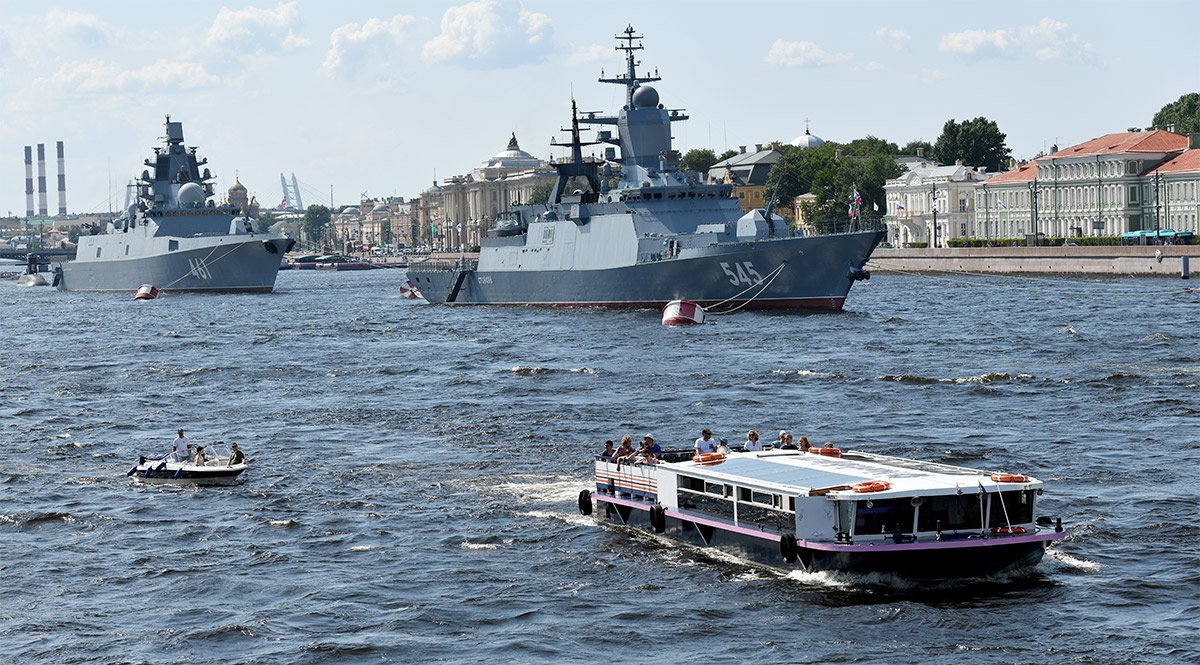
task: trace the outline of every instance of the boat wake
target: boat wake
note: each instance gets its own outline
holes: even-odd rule
[[[1046,553],[1047,558],[1056,565],[1066,569],[1089,573],[1097,573],[1104,569],[1103,565],[1097,562],[1076,557],[1066,553],[1053,549],[1049,549]]]

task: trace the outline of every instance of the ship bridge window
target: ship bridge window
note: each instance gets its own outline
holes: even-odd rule
[[[660,192],[656,193],[653,194],[653,195],[655,199],[662,199],[662,193]]]
[[[97,248],[96,253],[96,257],[98,260],[101,256],[101,252],[102,248],[98,247]]]
[[[989,526],[1003,526],[1007,524],[1021,524],[1033,522],[1034,491],[1029,490],[1009,491],[991,494]]]
[[[925,497],[918,513],[918,530],[928,532],[937,531],[939,522],[941,530],[982,530],[980,495],[970,494]]]
[[[904,533],[911,533],[913,528],[913,518],[915,509],[908,496],[896,499],[868,500],[859,501],[856,512],[855,529],[855,534],[860,535]]]
[[[177,251],[179,246],[178,241],[176,240],[168,240],[168,251]]]

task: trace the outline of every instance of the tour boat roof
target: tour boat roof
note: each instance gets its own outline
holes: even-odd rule
[[[844,452],[842,458],[787,451],[766,451],[758,453],[732,453],[721,464],[708,466],[689,461],[663,465],[678,473],[745,486],[752,486],[800,495],[811,495],[816,490],[828,490],[829,496],[856,494],[846,487],[857,483],[878,480],[888,481],[892,487],[888,490],[869,493],[873,497],[890,495],[931,495],[963,492],[971,494],[978,493],[980,487],[989,492],[1037,487],[1043,484],[1030,476],[1020,483],[992,481],[992,472],[930,462],[851,451]]]

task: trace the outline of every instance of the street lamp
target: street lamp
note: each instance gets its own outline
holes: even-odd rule
[[[989,230],[990,210],[987,197],[986,183],[981,185],[982,198],[984,203],[985,211],[984,231],[985,239],[990,240]],[[977,215],[978,206],[975,206],[975,211]]]
[[[1037,227],[1037,200],[1038,186],[1036,174],[1034,180],[1029,183],[1031,214],[1031,228],[1034,246],[1040,246]]]
[[[937,199],[936,182],[931,182],[931,208],[932,218],[931,239],[930,248],[937,248],[937,237],[938,233],[937,220],[937,211],[938,213]]]

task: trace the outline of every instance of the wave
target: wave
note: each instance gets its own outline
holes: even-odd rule
[[[518,365],[510,368],[510,372],[519,376],[536,376],[555,373],[565,373],[595,375],[599,374],[600,370],[590,367],[568,368],[558,368],[538,366]]]
[[[1063,567],[1089,573],[1094,573],[1103,570],[1104,566],[1100,563],[1076,557],[1061,551],[1054,549],[1048,549],[1045,554],[1054,562]]]
[[[1013,374],[998,372],[992,372],[972,376],[944,378],[908,374],[896,375],[882,375],[879,380],[915,384],[987,384],[1001,382],[1029,381],[1036,378],[1032,375],[1023,373]]]

